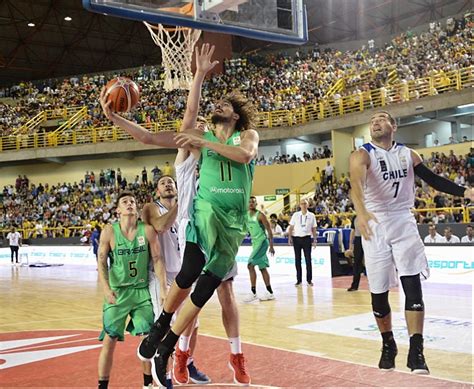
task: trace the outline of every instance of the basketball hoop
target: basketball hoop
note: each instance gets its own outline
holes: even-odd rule
[[[192,58],[195,45],[199,39],[202,30],[200,30],[183,27],[166,28],[161,24],[154,26],[144,21],[144,23],[150,33],[155,44],[160,47],[162,55],[162,64],[165,70],[164,89],[167,91],[178,89],[190,89],[193,78],[191,67]]]

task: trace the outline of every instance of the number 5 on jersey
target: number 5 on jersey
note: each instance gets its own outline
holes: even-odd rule
[[[138,273],[138,270],[135,265],[137,261],[130,261],[129,264],[129,273],[130,277],[136,277]]]

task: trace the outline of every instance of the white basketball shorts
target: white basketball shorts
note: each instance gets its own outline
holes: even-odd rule
[[[377,222],[371,220],[369,224],[373,233],[369,241],[362,238],[368,280],[370,292],[377,294],[383,293],[393,287],[397,286],[397,272],[399,277],[420,274],[421,280],[429,278],[429,269],[424,246],[419,234],[414,216],[405,210],[400,212],[374,213]]]

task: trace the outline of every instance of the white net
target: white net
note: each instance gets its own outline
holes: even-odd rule
[[[193,75],[191,69],[191,65],[194,48],[201,34],[201,30],[179,27],[171,29],[166,29],[163,25],[159,24],[155,26],[148,23],[144,22],[152,37],[156,45],[160,47],[162,55],[162,64],[165,72],[164,85],[164,89],[167,91],[178,89],[190,89],[192,83]]]

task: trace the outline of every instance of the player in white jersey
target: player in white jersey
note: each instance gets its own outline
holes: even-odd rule
[[[423,355],[423,338],[424,306],[420,278],[426,278],[429,274],[423,243],[419,235],[415,219],[410,210],[414,205],[414,178],[415,174],[437,190],[446,193],[473,199],[474,195],[473,190],[462,187],[434,173],[425,166],[419,154],[403,145],[395,143],[393,139],[397,127],[394,119],[387,111],[379,111],[372,116],[370,126],[371,142],[363,145],[350,156],[350,167],[352,196],[357,216],[357,223],[362,236],[367,274],[371,295],[373,312],[383,340],[382,354],[379,363],[379,368],[385,370],[394,370],[397,347],[393,337],[390,307],[388,297],[389,288],[396,284],[396,270],[400,277],[405,296],[405,314],[410,340],[407,365],[414,374],[430,374]]]
[[[179,225],[177,218],[171,226],[165,231],[160,232],[158,236],[165,264],[167,285],[163,287],[150,268],[151,273],[149,277],[149,288],[152,299],[155,321],[161,312],[163,306],[163,302],[169,288],[174,281],[182,265],[182,256],[180,249],[178,234]],[[145,217],[145,222],[150,222],[157,219],[161,216],[167,214],[169,210],[173,210],[177,202],[177,191],[175,182],[173,178],[169,176],[161,176],[157,183],[157,188],[156,192],[158,199]],[[192,381],[198,384],[205,384],[210,383],[210,379],[194,365],[194,361],[192,357],[195,349],[198,332],[198,326],[197,322],[192,322],[186,331],[188,337],[187,342],[189,350],[189,361],[185,366]],[[177,383],[182,383],[177,380]]]

